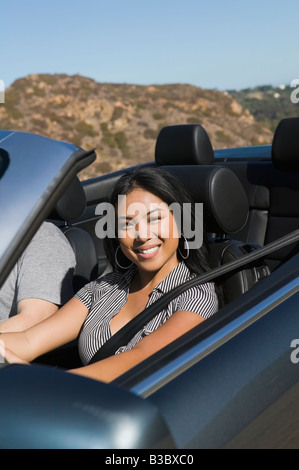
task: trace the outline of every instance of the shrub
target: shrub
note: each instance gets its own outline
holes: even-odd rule
[[[111,120],[114,121],[120,118],[123,114],[123,108],[118,106],[116,107],[115,107],[113,112]]]
[[[84,121],[80,121],[77,126],[77,131],[81,133],[82,134],[93,137],[97,136],[97,133],[93,127],[89,124]]]
[[[164,119],[165,116],[161,113],[157,112],[153,114],[153,118],[156,120],[160,120]]]
[[[146,129],[143,134],[146,139],[156,139],[157,135],[157,131],[156,131],[152,129]]]
[[[97,172],[105,174],[111,172],[113,168],[111,166],[109,162],[103,161],[104,162],[96,163],[96,168]]]

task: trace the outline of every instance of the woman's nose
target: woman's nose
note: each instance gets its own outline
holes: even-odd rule
[[[151,237],[150,229],[150,224],[147,223],[147,221],[143,221],[142,219],[142,221],[138,221],[138,222],[135,227],[135,238],[141,240],[145,240]]]

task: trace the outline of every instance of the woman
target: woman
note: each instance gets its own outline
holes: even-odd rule
[[[108,260],[113,268],[112,272],[88,284],[72,299],[55,314],[41,323],[21,333],[6,333],[1,335],[2,352],[8,362],[16,362],[27,363],[47,352],[71,341],[79,336],[79,350],[83,366],[70,372],[107,382],[111,381],[197,325],[213,314],[218,310],[218,300],[214,284],[208,283],[190,289],[176,298],[125,345],[121,345],[115,355],[91,364],[88,363],[97,350],[115,333],[145,308],[168,291],[197,274],[208,270],[206,247],[189,250],[185,237],[178,230],[182,225],[178,217],[183,217],[184,211],[175,214],[168,208],[176,202],[182,210],[185,203],[190,203],[190,198],[182,185],[170,174],[160,169],[152,168],[145,168],[124,175],[116,184],[111,196],[110,203],[114,206],[117,222],[117,236],[105,239]]]

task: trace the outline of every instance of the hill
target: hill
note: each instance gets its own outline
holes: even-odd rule
[[[271,143],[273,133],[268,121],[262,119],[248,104],[248,94],[246,99],[235,91],[231,93],[205,89],[183,84],[142,86],[138,85],[99,83],[89,78],[78,75],[72,76],[61,74],[42,74],[28,76],[15,81],[5,92],[5,103],[0,105],[0,128],[18,130],[37,133],[56,139],[68,141],[87,149],[96,147],[98,156],[96,162],[89,168],[82,172],[81,178],[91,177],[137,164],[153,160],[156,138],[161,128],[167,125],[191,123],[200,123],[207,131],[215,148]]]
[[[274,131],[278,122],[282,119],[288,117],[294,117],[299,116],[299,104],[293,103],[291,99],[291,94],[294,92],[297,98],[298,94],[295,88],[291,88],[290,86],[281,85],[278,87],[274,87],[270,85],[266,85],[253,88],[249,88],[238,91],[233,90],[229,91],[229,94],[254,116],[257,123]]]

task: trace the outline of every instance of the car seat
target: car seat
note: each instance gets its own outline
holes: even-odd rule
[[[210,260],[211,267],[217,267],[242,256],[258,248],[259,245],[252,243],[245,243],[233,238],[234,233],[241,229],[247,221],[248,213],[248,201],[244,190],[236,175],[226,167],[212,166],[168,166],[162,167],[178,178],[188,189],[195,202],[203,202],[203,216],[205,229],[208,233],[209,242]],[[232,273],[226,275],[219,281],[223,291],[225,304],[232,301],[251,288],[261,279],[271,272],[262,260]]]
[[[209,236],[210,262],[212,267],[217,267],[257,249],[260,245],[253,243],[247,243],[233,238],[234,234],[240,231],[246,224],[249,211],[249,206],[247,196],[239,179],[230,169],[214,164],[214,156],[212,146],[209,137],[201,125],[183,125],[181,126],[169,126],[161,130],[156,145],[156,163],[161,167],[175,176],[184,184],[195,202],[202,202],[205,228]],[[224,276],[220,281],[224,296],[225,303],[232,301],[252,287],[271,272],[262,260],[235,272]]]
[[[273,168],[269,175],[269,180],[268,184],[269,192],[269,213],[265,239],[265,243],[269,243],[274,240],[295,230],[299,227],[299,118],[288,118],[280,121],[275,132],[272,145],[272,160]],[[299,248],[299,244],[295,243],[286,248],[277,251],[272,255],[268,257],[267,261],[271,270],[275,269],[288,259],[298,253]]]
[[[288,118],[280,121],[275,131],[271,149],[272,159],[260,157],[254,159],[218,162],[223,166],[232,170],[239,178],[244,188],[248,198],[250,208],[248,221],[241,231],[234,235],[245,242],[252,241],[261,245],[265,245],[299,228],[299,118]],[[272,272],[293,255],[297,253],[299,248],[297,243],[268,255],[265,260]]]
[[[73,278],[73,287],[75,293],[86,284],[97,277],[98,271],[97,256],[93,240],[87,231],[75,225],[74,221],[82,215],[86,206],[86,200],[85,193],[79,180],[76,176],[75,178],[62,195],[48,219],[58,225],[69,241],[75,254],[76,262]],[[33,362],[55,366],[68,369],[82,366],[78,351],[77,340],[76,340],[39,357]]]
[[[76,260],[76,266],[74,271],[73,282],[74,292],[76,292],[87,283],[94,279],[98,276],[98,266],[96,250],[91,236],[87,231],[75,225],[74,221],[82,215],[86,206],[86,199],[84,191],[77,176],[66,190],[57,203],[55,209],[49,218],[58,225],[69,241],[75,254]]]
[[[209,137],[204,128],[198,124],[187,124],[185,125],[176,125],[163,127],[158,135],[155,148],[155,161],[158,166],[163,165],[198,165],[202,164],[207,165],[212,164],[214,160],[214,151]]]

